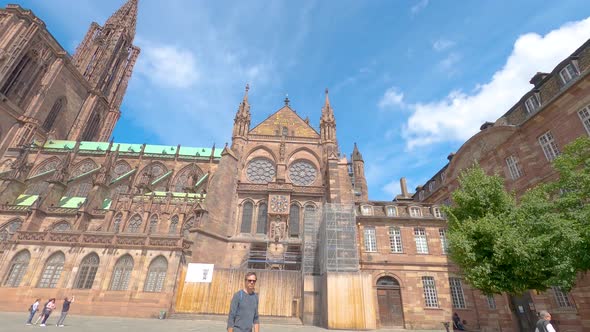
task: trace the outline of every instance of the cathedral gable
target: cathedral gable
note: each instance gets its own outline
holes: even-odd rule
[[[254,135],[264,135],[281,136],[285,134],[288,136],[298,137],[315,138],[319,139],[320,137],[317,131],[305,120],[304,120],[288,106],[285,106],[270,116],[250,131],[249,134]]]

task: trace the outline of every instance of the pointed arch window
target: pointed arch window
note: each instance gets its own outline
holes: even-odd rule
[[[84,141],[92,141],[97,135],[99,130],[100,120],[100,116],[98,112],[99,111],[94,111],[91,115],[82,136],[81,140]]]
[[[43,129],[48,132],[52,129],[53,125],[65,103],[65,98],[62,97],[57,100],[53,105],[44,122],[42,126]]]
[[[300,223],[300,207],[296,204],[292,204],[290,208],[289,219],[289,236],[292,237],[298,237],[299,235]]]
[[[267,205],[266,203],[262,203],[258,206],[257,227],[256,233],[261,234],[265,234],[267,229],[267,218],[268,210]]]
[[[79,271],[76,279],[74,288],[79,289],[91,289],[98,269],[100,260],[96,253],[91,253],[85,257],[82,261],[80,265]]]
[[[190,229],[194,226],[194,222],[195,218],[193,217],[191,217],[187,220],[186,220],[183,226],[182,231],[183,236],[185,239],[189,239],[190,233]]]
[[[159,256],[151,262],[149,267],[144,287],[144,292],[160,292],[163,290],[168,266],[167,261],[163,256]]]
[[[38,288],[56,288],[58,282],[62,272],[65,259],[65,255],[61,252],[57,252],[50,256],[47,261],[43,270],[41,277],[38,284]]]
[[[48,189],[49,183],[43,180],[44,179],[40,179],[33,183],[28,185],[26,191],[25,189],[25,194],[34,195],[39,195],[43,193]],[[55,170],[59,162],[60,161],[56,159],[52,159],[44,164],[38,168],[33,172],[32,172],[31,176],[39,175],[50,171]]]
[[[142,223],[142,218],[137,214],[130,219],[128,228],[127,229],[128,232],[131,233],[139,233]]]
[[[158,216],[155,214],[150,217],[149,228],[149,233],[153,234],[156,233],[157,233],[158,223]]]
[[[119,232],[122,219],[122,215],[123,214],[119,213],[115,216],[113,223],[113,230],[116,234],[117,233]]]
[[[242,233],[250,233],[251,231],[252,220],[253,212],[253,204],[250,202],[246,202],[243,204],[242,213],[242,219],[240,231]]]
[[[30,254],[28,250],[23,250],[14,256],[10,263],[7,273],[4,279],[3,285],[7,287],[18,287],[28,267],[30,259]]]
[[[178,226],[179,221],[179,217],[176,215],[171,218],[171,219],[169,227],[169,234],[176,234]]]
[[[120,258],[117,262],[113,271],[110,287],[109,290],[118,290],[120,291],[128,289],[130,279],[133,268],[134,263],[133,258],[129,255],[125,255]]]
[[[71,230],[71,225],[66,221],[62,221],[57,223],[52,227],[51,231],[56,232],[66,232]]]
[[[0,229],[0,242],[3,242],[9,240],[15,232],[17,232],[22,226],[23,222],[19,219],[16,219],[9,222],[2,227]]]

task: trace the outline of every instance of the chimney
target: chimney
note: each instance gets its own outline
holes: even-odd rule
[[[407,188],[406,178],[404,177],[403,176],[400,180],[401,193],[402,197],[406,198],[409,197],[408,191]]]
[[[531,79],[529,82],[535,86],[535,88],[539,86],[542,81],[550,74],[547,73],[537,72]]]

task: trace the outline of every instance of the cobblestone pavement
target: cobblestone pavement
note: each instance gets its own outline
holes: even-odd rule
[[[33,331],[41,329],[46,330],[80,331],[87,332],[125,332],[129,331],[152,332],[195,332],[206,331],[208,332],[225,331],[225,323],[220,321],[200,320],[189,320],[169,319],[165,320],[132,318],[110,317],[97,317],[70,315],[66,318],[65,327],[61,328],[56,327],[55,324],[60,315],[58,311],[48,319],[47,327],[31,326],[27,326],[23,323],[27,320],[27,313],[10,313],[2,312],[0,315],[0,331],[12,332]],[[293,325],[282,325],[268,324],[266,325],[261,325],[261,332],[311,332],[328,331],[324,329],[316,327]],[[378,330],[383,332],[388,331],[406,331],[404,330]],[[347,332],[345,331],[339,330],[339,332]]]

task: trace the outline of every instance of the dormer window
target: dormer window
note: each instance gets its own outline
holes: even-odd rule
[[[420,190],[422,191],[419,191],[419,195],[418,193],[419,199],[420,201],[424,200],[424,191]]]
[[[579,75],[573,63],[570,63],[564,67],[559,73],[561,79],[563,83],[563,84],[567,84],[570,82]]]
[[[434,192],[432,191],[434,190],[436,185],[436,181],[434,180],[430,182],[429,181],[429,185],[428,187],[430,192]]]
[[[421,207],[410,207],[409,209],[409,213],[411,217],[420,217],[422,216],[422,212],[420,208]]]
[[[365,205],[361,207],[361,211],[362,215],[369,216],[373,214],[372,207],[367,205]]]
[[[436,218],[442,218],[443,216],[442,212],[439,207],[434,207],[432,208],[433,214],[433,216]]]
[[[387,216],[388,216],[392,217],[397,216],[397,211],[395,207],[393,206],[387,206],[386,208],[386,212]]]
[[[528,98],[525,102],[525,106],[527,114],[531,114],[535,112],[539,108],[540,104],[537,95],[532,95],[532,96]]]

